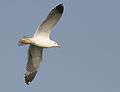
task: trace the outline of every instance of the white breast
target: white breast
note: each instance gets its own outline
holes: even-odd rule
[[[41,47],[51,47],[51,41],[48,37],[42,36],[44,37],[40,36],[42,37],[36,37],[32,38],[34,44]]]

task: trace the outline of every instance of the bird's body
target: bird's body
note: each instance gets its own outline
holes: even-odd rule
[[[37,30],[36,31],[32,37],[30,38],[24,38],[20,39],[19,44],[22,45],[30,45],[28,51],[28,60],[26,68],[25,79],[25,83],[29,85],[29,82],[33,82],[32,81],[35,77],[37,73],[38,67],[39,69],[40,64],[42,61],[42,56],[43,48],[59,47],[61,46],[56,42],[50,39],[50,33],[52,32],[52,28],[54,27],[61,17],[63,12],[64,6],[63,8],[63,4],[60,4],[53,9],[52,10],[47,17],[46,20],[44,20],[42,24],[38,26]]]
[[[40,47],[47,48],[49,48],[55,46],[54,42],[55,43],[57,42],[53,41],[50,39],[43,36],[44,37],[37,37],[39,38],[35,37],[35,39],[33,36],[32,40],[34,44]],[[56,46],[59,46],[57,43]]]
[[[61,46],[54,41],[50,39],[43,36],[39,37],[34,37],[34,36],[30,38],[24,38],[19,41],[20,44],[21,42],[23,46],[24,45],[30,44],[34,45],[45,48],[58,47],[59,47]]]

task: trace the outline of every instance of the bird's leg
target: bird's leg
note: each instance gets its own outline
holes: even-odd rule
[[[19,40],[18,44],[19,46],[28,45],[32,43],[32,41],[28,38],[23,38]]]

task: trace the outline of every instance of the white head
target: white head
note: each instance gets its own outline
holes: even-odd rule
[[[60,49],[61,45],[54,41],[51,41],[51,47],[59,47]]]

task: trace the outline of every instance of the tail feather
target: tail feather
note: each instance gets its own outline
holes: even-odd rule
[[[32,83],[32,81],[35,77],[37,73],[37,71],[33,71],[35,72],[30,72],[28,75],[26,72],[24,79],[25,77],[25,82],[28,86],[31,81]]]

